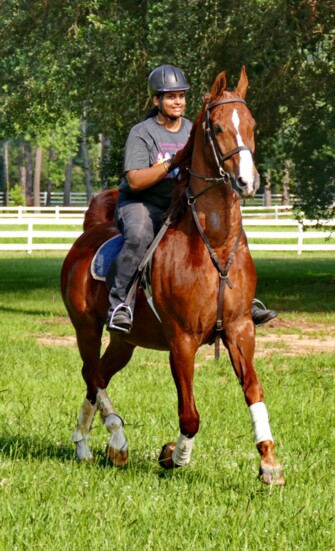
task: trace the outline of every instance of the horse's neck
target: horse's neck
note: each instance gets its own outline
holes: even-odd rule
[[[227,246],[227,241],[234,238],[234,236],[239,229],[241,222],[241,218],[240,205],[238,199],[232,191],[229,184],[222,184],[217,187],[209,190],[198,198],[196,202],[196,210],[202,228],[213,247],[220,247]],[[208,186],[208,184],[194,183],[192,189],[195,195]]]

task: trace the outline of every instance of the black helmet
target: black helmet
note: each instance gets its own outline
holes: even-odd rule
[[[172,65],[163,65],[154,69],[150,74],[148,80],[148,90],[150,97],[166,92],[173,91],[181,91],[188,90],[190,86],[187,81],[183,72],[178,68]]]

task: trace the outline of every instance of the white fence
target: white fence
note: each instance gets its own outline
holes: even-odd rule
[[[77,206],[66,207],[57,205],[55,206],[44,207],[10,206],[0,206],[0,218],[16,218],[20,220],[28,218],[54,218],[54,220],[78,217],[80,219],[82,219],[88,207],[86,206]],[[241,206],[242,213],[244,218],[253,217],[272,218],[277,219],[290,216],[293,212],[293,207],[291,206],[275,205],[267,207],[254,205],[255,206]]]
[[[45,192],[40,192],[39,197],[39,201],[41,206],[43,207],[47,206],[49,201],[50,206],[60,206],[64,204],[64,192],[51,192],[48,198],[48,194],[45,190]],[[88,203],[87,196],[86,192],[70,192],[69,197],[69,201],[71,206],[86,206]],[[4,202],[4,192],[0,190],[0,203],[3,204]],[[11,206],[13,203],[11,199],[11,195],[9,191],[9,205]]]
[[[281,219],[277,220],[259,219],[244,219],[243,223],[248,238],[250,250],[261,251],[295,251],[299,254],[308,251],[317,251],[328,252],[335,251],[335,235],[331,233],[331,227],[335,225],[335,221],[326,221],[323,230],[316,230],[316,222],[306,220],[301,224],[295,220]],[[73,242],[82,232],[82,224],[83,218],[81,214],[81,217],[64,218],[60,217],[56,219],[55,217],[45,218],[41,217],[27,218],[0,218],[0,226],[7,227],[2,232],[0,229],[0,251],[25,251],[29,253],[38,250],[69,250]],[[44,226],[48,226],[53,229],[39,229]],[[311,243],[311,239],[318,242]],[[256,231],[251,230],[256,226]],[[305,226],[308,231],[303,231]],[[257,243],[253,240],[262,241]]]
[[[41,207],[45,207],[49,204],[51,207],[64,205],[64,192],[52,192],[48,198],[48,192],[41,192],[39,198]],[[84,207],[88,205],[88,201],[86,192],[70,192],[69,199],[70,206],[80,206]],[[265,195],[260,193],[261,194],[256,194],[254,198],[250,200],[243,200],[242,203],[243,206],[249,206],[250,201],[251,201],[254,206],[259,206],[261,207],[265,205]],[[282,194],[271,194],[271,200],[272,206],[282,205]],[[4,192],[0,190],[0,204],[4,204]],[[9,192],[9,206],[14,206],[10,193]],[[292,196],[290,200],[294,201],[294,196]]]
[[[12,206],[0,207],[0,219],[10,218],[19,221],[29,218],[30,219],[34,219],[47,218],[53,221],[63,220],[76,218],[82,222],[85,213],[88,207],[84,206],[78,207],[64,207],[60,206],[40,207]]]

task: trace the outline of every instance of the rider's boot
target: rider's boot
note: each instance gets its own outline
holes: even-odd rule
[[[267,309],[263,303],[259,300],[255,298],[253,301],[251,311],[251,315],[255,326],[259,326],[264,324],[273,319],[277,316],[277,312],[275,310],[271,310]],[[256,306],[259,304],[261,307]]]
[[[133,316],[131,308],[127,305],[122,303],[115,308],[110,308],[108,312],[107,318],[106,327],[108,331],[114,331],[124,333],[130,333],[132,328]]]

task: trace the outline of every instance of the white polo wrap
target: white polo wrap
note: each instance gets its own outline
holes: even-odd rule
[[[269,423],[268,415],[266,407],[263,401],[258,403],[252,404],[249,408],[253,424],[256,444],[268,440],[273,441],[273,439]]]
[[[189,464],[195,437],[189,438],[180,433],[175,450],[173,451],[172,458],[174,464],[180,466],[185,466]]]

